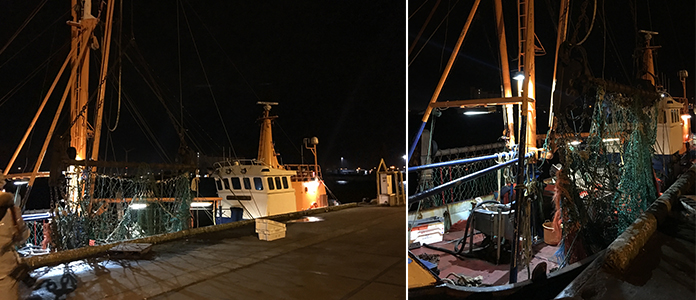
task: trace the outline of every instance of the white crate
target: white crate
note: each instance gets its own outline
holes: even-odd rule
[[[444,232],[444,222],[437,220],[439,221],[422,222],[424,223],[419,224],[411,229],[409,239],[410,237],[409,243],[419,242],[422,244],[429,244],[439,242],[443,240]]]
[[[275,232],[282,231],[284,232],[286,229],[286,224],[267,219],[256,219],[256,231],[257,233],[263,231]]]
[[[262,231],[258,232],[259,239],[262,240],[271,241],[283,238],[285,237],[286,232],[287,231],[284,230],[280,231]]]

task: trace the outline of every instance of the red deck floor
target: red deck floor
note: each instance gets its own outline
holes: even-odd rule
[[[506,260],[501,259],[501,263],[497,265],[493,262],[475,258],[465,258],[461,259],[451,254],[424,247],[411,250],[416,255],[424,253],[439,256],[438,270],[441,278],[444,278],[453,273],[470,277],[483,276],[482,285],[500,285],[508,283],[509,279],[509,271],[510,267]],[[530,273],[540,262],[546,262],[547,266],[547,274],[552,268],[556,268],[558,265],[555,253],[559,247],[551,246],[541,242],[533,247],[533,258],[529,267]],[[454,251],[454,247],[456,240],[464,236],[464,229],[459,226],[454,226],[451,230],[445,233],[442,242],[434,243],[429,245]],[[522,281],[528,278],[528,272],[526,267],[519,266],[518,281]],[[484,234],[476,234],[474,237],[475,250],[484,238]],[[468,252],[469,244],[467,242],[462,253]]]

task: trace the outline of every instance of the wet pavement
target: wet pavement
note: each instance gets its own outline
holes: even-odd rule
[[[56,299],[63,296],[69,299],[323,299],[406,299],[405,207],[360,206],[353,208],[315,215],[321,220],[313,222],[288,222],[286,237],[275,241],[263,241],[258,239],[253,225],[213,233],[203,234],[175,241],[154,245],[148,256],[135,259],[103,256],[35,270],[33,274],[38,281],[33,290],[23,289],[23,297],[34,299]]]

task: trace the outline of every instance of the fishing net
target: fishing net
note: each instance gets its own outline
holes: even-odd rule
[[[507,167],[495,172],[490,172],[476,179],[464,183],[453,188],[448,189],[421,201],[421,208],[436,207],[445,204],[470,199],[484,195],[489,195],[499,190],[500,185],[511,184],[514,180],[513,168]],[[420,179],[417,193],[443,184],[462,177],[506,161],[512,158],[502,155],[497,159],[492,159],[419,171],[416,176]],[[478,157],[508,151],[503,143],[491,145],[440,150],[433,156],[432,163],[446,162],[461,159]]]
[[[557,211],[554,222],[557,227],[562,221],[563,240],[558,254],[564,263],[572,263],[606,247],[642,213],[656,198],[656,188],[651,160],[657,125],[656,105],[645,107],[641,105],[642,101],[619,94],[608,94],[598,86],[565,107],[563,114],[558,114],[555,124],[555,143],[562,167],[557,176],[555,202]]]
[[[54,217],[51,221],[50,234],[54,249],[59,250],[72,249],[92,245],[96,245],[179,231],[189,227],[190,217],[189,209],[192,199],[189,180],[186,174],[158,179],[146,168],[139,168],[134,176],[127,178],[92,173],[88,169],[73,173],[73,178],[79,176],[80,181],[54,194],[62,196],[54,205]]]

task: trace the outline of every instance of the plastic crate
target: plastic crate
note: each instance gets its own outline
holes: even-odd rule
[[[258,235],[260,240],[271,241],[283,238],[285,237],[286,232],[287,231],[284,230],[280,231],[258,231]]]
[[[283,231],[283,233],[286,229],[286,224],[267,219],[256,219],[256,232],[258,233],[263,231],[268,232],[274,232]]]

